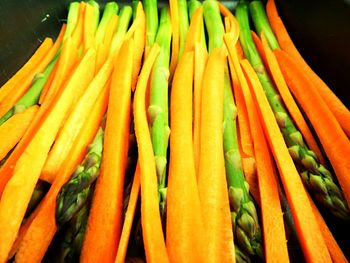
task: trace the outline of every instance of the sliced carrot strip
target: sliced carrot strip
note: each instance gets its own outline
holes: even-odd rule
[[[84,20],[86,4],[85,2],[80,2],[79,12],[79,16],[75,27],[73,32],[71,36],[74,44],[75,44],[76,48],[79,48],[83,41],[84,37]]]
[[[201,146],[199,164],[198,186],[205,227],[208,234],[207,239],[209,240],[206,255],[211,262],[235,262],[235,257],[233,239],[232,221],[231,220],[227,186],[225,172],[223,146],[223,115],[224,77],[224,69],[225,61],[224,48],[220,49],[214,49],[209,56],[204,75],[202,90],[201,119],[201,135],[200,133]]]
[[[201,40],[202,35],[203,19],[203,9],[204,8],[201,7],[197,8],[192,17],[188,32],[187,33],[185,43],[184,52],[191,51],[193,51],[195,47],[195,44],[200,42]]]
[[[272,28],[277,37],[279,43],[283,50],[284,50],[293,58],[294,62],[298,64],[298,66],[308,77],[312,83],[314,83],[318,93],[319,93],[327,106],[339,123],[344,130],[346,134],[350,137],[350,112],[347,108],[341,101],[326,84],[322,80],[310,67],[305,61],[300,54],[296,48],[287,31],[277,11],[274,0],[269,0],[266,7],[267,15],[270,22]]]
[[[125,261],[130,235],[135,214],[137,203],[139,197],[140,187],[140,170],[139,165],[137,165],[130,194],[130,196],[126,213],[125,212],[125,217],[122,231],[115,261],[115,263],[124,263]]]
[[[20,234],[16,241],[18,245],[12,248],[12,252],[18,250],[16,257],[16,262],[40,262],[44,256],[52,240],[57,229],[55,218],[56,206],[56,199],[59,192],[62,187],[70,177],[78,165],[84,158],[88,146],[93,140],[100,126],[102,120],[107,108],[108,101],[109,85],[106,85],[96,101],[89,118],[84,125],[84,128],[79,137],[78,136],[74,142],[74,146],[71,150],[69,155],[66,160],[64,165],[59,172],[60,176],[56,177],[49,191],[46,195],[44,199],[30,217],[28,221],[21,228]]]
[[[89,49],[90,48],[94,48],[96,44],[95,35],[94,28],[95,30],[94,22],[95,24],[95,10],[93,6],[89,4],[88,3],[85,7],[84,19],[83,32],[83,41],[84,49],[85,51]]]
[[[22,112],[18,113],[13,116],[2,125],[0,127],[0,161],[8,154],[11,149],[15,147],[15,146],[22,137],[32,120],[38,109],[38,105],[33,105],[35,106],[30,107]]]
[[[287,148],[274,116],[259,80],[254,70],[247,60],[242,60],[241,64],[244,70],[245,74],[251,85],[253,94],[259,109],[260,118],[266,134],[275,159],[277,163],[283,185],[287,195],[288,203],[290,204],[293,217],[303,252],[305,257],[308,262],[332,262],[321,232],[318,226],[305,190],[302,182]]]

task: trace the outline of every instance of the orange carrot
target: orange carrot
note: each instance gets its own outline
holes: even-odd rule
[[[249,80],[259,111],[260,120],[263,126],[265,134],[266,134],[280,173],[281,179],[285,189],[288,201],[290,205],[297,232],[306,261],[311,262],[332,262],[321,232],[318,226],[305,190],[302,182],[297,170],[289,153],[272,111],[269,105],[263,89],[254,70],[246,59],[240,62],[244,70],[246,78]]]
[[[310,67],[305,61],[300,54],[296,48],[287,31],[277,11],[274,0],[269,0],[266,7],[267,15],[272,28],[275,34],[282,49],[288,53],[292,57],[294,61],[298,66],[316,87],[317,91],[321,96],[327,106],[332,113],[335,117],[348,136],[350,136],[350,112],[347,108],[341,101],[326,84],[322,80]]]
[[[85,7],[84,19],[83,32],[83,41],[84,49],[85,51],[89,49],[90,48],[94,48],[96,44],[95,39],[95,32],[96,26],[94,25],[95,21],[95,13],[94,15],[95,10],[93,6],[91,4],[87,4]]]
[[[348,156],[350,156],[350,144],[349,140],[334,116],[316,89],[314,85],[308,77],[304,75],[304,71],[293,60],[286,52],[279,50],[275,50],[274,53],[277,59],[284,77],[290,89],[303,109],[312,124],[329,159],[334,169],[335,173],[349,205],[350,205],[350,180],[349,176],[350,170],[350,163],[348,160]]]
[[[146,103],[146,93],[147,85],[154,62],[159,52],[159,46],[155,43],[149,52],[141,70],[135,93],[134,102],[134,112],[135,132],[138,145],[140,171],[141,187],[141,217],[143,238],[146,257],[147,262],[169,262],[163,234],[158,201],[158,189],[155,163],[152,144],[150,136],[145,103]]]
[[[11,149],[15,147],[15,146],[22,137],[32,120],[38,109],[39,106],[35,105],[23,111],[18,113],[13,116],[2,125],[0,127],[0,161],[8,154]]]
[[[235,258],[232,226],[225,173],[223,147],[223,109],[224,79],[224,70],[225,60],[224,49],[214,49],[209,56],[204,75],[202,90],[201,119],[201,135],[200,133],[201,146],[199,164],[198,186],[204,221],[204,224],[208,234],[207,240],[210,240],[207,250],[206,255],[209,262],[234,262]]]
[[[10,93],[17,89],[17,85],[22,82],[22,79],[29,75],[37,66],[44,58],[52,47],[53,43],[51,38],[46,38],[32,56],[20,70],[0,88],[0,104],[2,104],[5,97]]]
[[[79,12],[79,16],[75,27],[73,32],[71,36],[76,48],[79,48],[84,38],[84,20],[86,4],[85,2],[80,2]]]
[[[251,31],[252,38],[259,54],[263,62],[263,63],[267,69],[269,74],[271,75],[271,72],[269,67],[267,67],[268,64],[264,48],[262,41],[257,34],[253,31]]]
[[[128,247],[129,240],[132,226],[135,214],[137,203],[139,197],[140,185],[140,170],[139,165],[137,165],[130,194],[130,196],[126,213],[125,212],[125,217],[122,231],[115,261],[115,263],[124,263]]]
[[[146,19],[141,0],[138,4],[136,14],[136,18],[139,22],[139,24],[136,29],[133,36],[135,45],[134,49],[135,49],[134,53],[133,64],[132,88],[132,91],[134,91],[136,87],[137,82],[142,63],[142,57],[144,52],[146,40]]]
[[[334,238],[326,223],[323,218],[315,204],[310,196],[311,195],[308,195],[310,203],[312,207],[313,212],[315,216],[320,229],[322,233],[332,259],[334,263],[347,263],[348,261],[342,251],[337,242]]]
[[[128,151],[128,142],[125,138],[129,136],[131,101],[131,89],[133,46],[133,40],[127,40],[122,46],[118,56],[117,63],[124,62],[123,68],[116,65],[113,75],[111,85],[106,124],[104,142],[104,149],[101,173],[97,180],[93,201],[88,221],[87,229],[84,240],[81,257],[81,262],[113,262],[115,259],[120,237],[122,225],[123,192],[124,184],[124,180]]]
[[[170,121],[171,132],[170,139],[170,161],[167,196],[167,208],[166,239],[167,248],[170,261],[177,262],[204,262],[206,259],[206,237],[204,229],[201,207],[198,191],[193,154],[192,141],[192,104],[193,56],[193,52],[185,52],[180,59],[175,71],[172,86],[171,98]],[[178,218],[182,218],[181,222]]]
[[[188,32],[187,33],[185,43],[184,52],[191,51],[193,51],[195,47],[195,44],[200,42],[201,40],[202,35],[203,17],[203,9],[204,8],[200,7],[195,10],[195,11],[192,17]]]
[[[178,5],[177,0],[169,0],[170,14],[171,18],[172,36],[171,61],[170,59],[170,76],[172,76],[175,70],[177,63],[179,52],[180,45],[179,24],[179,16]]]
[[[284,79],[282,73],[275,56],[271,50],[268,45],[267,40],[262,32],[262,41],[263,51],[265,54],[266,59],[268,68],[270,69],[271,75],[282,98],[288,110],[296,124],[303,136],[306,142],[310,148],[317,156],[323,164],[325,163],[321,151],[308,126],[293,97],[290,92]]]
[[[89,77],[93,71],[92,63],[95,59],[95,51],[89,50],[84,57],[81,63],[77,69],[74,75],[70,80],[66,88],[60,97],[52,107],[47,117],[25,148],[22,155],[20,156],[13,169],[13,174],[8,175],[9,179],[2,193],[0,204],[0,222],[2,225],[7,224],[6,228],[0,228],[0,242],[2,245],[0,248],[0,262],[5,261],[15,240],[33,191],[48,153],[63,120],[72,102],[75,90],[77,89],[77,85],[86,86],[91,80]],[[17,200],[14,205],[13,200]],[[10,220],[12,224],[8,224]]]
[[[88,145],[92,142],[99,127],[106,110],[108,102],[109,85],[106,85],[98,97],[94,105],[94,107],[81,132],[79,137],[77,137],[73,144],[74,146],[71,150],[69,155],[62,166],[59,172],[60,176],[56,177],[49,191],[43,200],[32,214],[27,222],[22,227],[19,236],[16,241],[18,245],[12,248],[13,253],[18,249],[16,256],[16,262],[40,262],[44,256],[49,245],[57,229],[55,218],[56,204],[56,199],[59,192],[62,187],[70,177],[78,165],[84,158]]]

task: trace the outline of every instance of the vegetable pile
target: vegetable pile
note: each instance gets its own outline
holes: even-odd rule
[[[332,218],[349,222],[350,188],[350,112],[323,81],[312,70],[297,51],[277,12],[274,0],[269,0],[266,6],[260,1],[240,1],[232,14],[222,3],[212,0],[171,0],[159,10],[157,0],[144,0],[120,7],[114,2],[105,3],[101,17],[98,2],[71,2],[66,22],[55,41],[47,37],[26,64],[0,88],[0,263],[12,260],[16,262],[247,262],[255,261],[290,262],[287,239],[292,235],[296,236],[306,262],[348,262],[318,209]]]

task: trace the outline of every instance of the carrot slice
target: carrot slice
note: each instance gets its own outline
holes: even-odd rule
[[[94,107],[81,132],[79,137],[77,137],[73,144],[74,146],[71,150],[69,155],[65,161],[65,165],[61,166],[59,173],[61,175],[56,177],[49,191],[46,195],[44,199],[30,217],[29,219],[21,228],[20,234],[16,241],[18,245],[13,247],[12,250],[14,252],[18,249],[16,256],[16,262],[40,262],[44,256],[49,245],[57,229],[55,218],[56,204],[57,195],[64,184],[71,176],[75,169],[85,156],[88,145],[93,141],[107,108],[108,101],[109,85],[106,85],[98,97],[94,105]]]
[[[350,163],[348,160],[348,156],[350,156],[350,144],[349,140],[334,116],[315,88],[314,84],[308,77],[304,75],[304,71],[293,60],[286,52],[279,50],[275,50],[274,53],[277,59],[284,77],[289,87],[306,114],[314,128],[327,155],[331,163],[349,206],[350,206],[350,180],[349,176],[350,172]]]
[[[269,67],[267,67],[268,64],[264,48],[262,41],[257,34],[253,31],[251,31],[252,38],[260,56],[263,62],[263,63],[267,68],[269,74],[271,75],[271,72]]]
[[[142,57],[144,52],[146,40],[146,19],[144,10],[142,4],[141,0],[138,4],[136,12],[136,20],[138,20],[138,25],[135,31],[133,36],[135,45],[134,50],[133,66],[132,87],[132,91],[134,91],[136,87],[139,73],[142,65]]]
[[[51,183],[54,179],[61,166],[64,162],[73,146],[73,142],[80,132],[93,107],[91,102],[95,101],[99,94],[106,84],[112,72],[113,68],[112,60],[107,60],[103,67],[100,70],[88,87],[77,104],[69,115],[62,128],[61,129],[49,154],[42,170],[41,179]]]
[[[210,55],[205,69],[202,90],[201,119],[201,135],[200,133],[201,146],[199,164],[198,186],[204,221],[204,224],[208,234],[207,238],[209,241],[206,256],[212,262],[235,262],[235,256],[233,242],[233,234],[225,172],[223,148],[223,116],[224,72],[225,58],[224,49],[213,49]]]
[[[122,231],[115,261],[115,263],[124,263],[128,247],[128,244],[132,227],[133,222],[135,214],[137,203],[139,197],[140,187],[140,170],[139,165],[137,165],[130,194],[130,196],[126,213],[125,212],[125,217]]]
[[[131,89],[133,46],[133,40],[129,40],[124,42],[121,48],[116,63],[124,62],[123,68],[116,65],[112,80],[108,107],[104,141],[104,149],[101,173],[97,180],[93,201],[88,221],[87,229],[84,240],[81,257],[81,262],[113,262],[115,259],[120,237],[122,225],[123,192],[124,184],[124,180],[128,151],[128,142],[125,138],[129,136],[131,101]]]
[[[2,125],[0,127],[0,159],[1,161],[18,142],[20,140],[27,129],[38,109],[37,105],[28,108],[22,112],[17,113],[8,120]]]
[[[350,112],[347,108],[341,101],[333,92],[323,81],[310,67],[305,61],[300,54],[296,48],[287,31],[277,11],[274,0],[269,0],[266,7],[267,15],[270,22],[272,28],[277,37],[279,43],[282,49],[286,51],[293,59],[295,63],[297,63],[299,68],[303,71],[314,85],[329,109],[335,117],[348,136],[350,136]]]
[[[86,54],[61,96],[52,107],[47,117],[24,150],[22,155],[19,158],[15,166],[12,174],[8,175],[9,180],[6,185],[2,193],[0,204],[0,222],[9,226],[0,230],[0,242],[2,245],[0,248],[0,262],[5,261],[15,240],[33,191],[49,151],[67,111],[71,104],[78,85],[85,86],[92,80],[89,77],[93,71],[92,63],[95,59],[95,52],[90,49]],[[15,206],[13,200],[17,200]],[[11,221],[11,225],[7,225]]]
[[[170,76],[172,76],[175,70],[177,63],[180,45],[179,20],[178,1],[176,0],[169,0],[170,14],[171,18],[172,36],[172,44],[171,53],[170,68],[169,73],[170,71]]]
[[[201,40],[202,35],[203,17],[203,9],[204,8],[200,7],[195,10],[195,11],[192,17],[188,32],[187,33],[185,43],[184,52],[191,51],[193,51],[195,47],[195,44],[200,42]]]
[[[290,204],[293,217],[303,252],[305,257],[308,262],[332,262],[321,232],[318,226],[305,190],[303,184],[291,158],[283,138],[262,87],[254,70],[246,59],[241,61],[245,74],[251,85],[253,94],[259,109],[260,118],[276,161],[279,169],[283,185],[287,195],[288,203]]]
[[[84,20],[86,4],[85,2],[80,2],[79,12],[79,16],[75,27],[73,32],[71,36],[74,44],[75,44],[76,48],[79,48],[83,41],[84,37]]]
[[[167,203],[166,242],[170,261],[177,262],[204,262],[206,259],[206,239],[197,185],[192,144],[192,89],[194,52],[185,52],[180,59],[175,71],[172,86],[171,98],[170,121],[171,132],[170,139],[170,161],[167,196]],[[182,218],[181,222],[178,218]]]
[[[135,132],[138,144],[141,185],[141,215],[142,229],[146,258],[147,262],[169,262],[164,240],[158,201],[158,192],[156,170],[152,144],[149,131],[149,126],[147,120],[147,116],[145,104],[146,102],[146,93],[147,85],[154,62],[159,52],[159,46],[155,43],[149,52],[141,70],[135,93],[134,102],[134,112]]]
[[[264,52],[269,70],[279,92],[288,110],[291,115],[297,126],[301,132],[306,142],[310,148],[317,156],[323,164],[325,163],[321,151],[308,126],[294,99],[289,90],[283,76],[277,60],[275,56],[269,47],[267,40],[262,32],[261,40],[262,39],[263,52]]]
[[[20,81],[31,73],[44,58],[52,47],[53,43],[51,38],[46,38],[32,56],[20,70],[3,85],[0,89],[0,104],[2,104],[4,99],[7,95],[15,90],[19,86],[17,86]]]
[[[96,44],[95,39],[95,34],[94,29],[95,31],[96,26],[94,26],[95,20],[95,11],[94,7],[90,4],[87,4],[85,7],[84,19],[83,32],[83,41],[84,49],[85,51],[89,49],[90,48],[94,48]]]
[[[204,75],[204,71],[206,66],[208,57],[208,53],[205,46],[201,43],[196,43],[194,49],[194,78],[193,105],[194,109],[193,116],[193,147],[196,173],[198,177],[198,170],[200,151],[200,134],[201,112],[201,104],[202,84]]]

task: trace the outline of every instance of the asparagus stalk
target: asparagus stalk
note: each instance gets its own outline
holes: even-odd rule
[[[249,194],[249,188],[248,184],[245,180],[244,174],[242,168],[242,163],[239,149],[236,124],[237,110],[234,101],[228,71],[228,67],[226,63],[225,75],[224,98],[224,149],[226,174],[229,190],[229,197],[231,209],[232,222],[234,229],[235,239],[241,249],[252,255],[257,255],[262,257],[261,236],[261,231],[255,206],[253,201]],[[224,29],[217,2],[212,0],[208,0],[203,3],[204,13],[204,17],[209,37],[209,51],[223,45],[223,39]]]
[[[60,227],[70,220],[84,205],[86,202],[90,192],[91,192],[91,186],[96,179],[98,177],[101,163],[102,152],[103,146],[103,132],[100,128],[93,142],[89,147],[88,152],[83,161],[76,169],[71,178],[62,188],[60,192],[57,197],[56,216],[56,224]]]
[[[127,31],[128,30],[132,15],[132,8],[129,6],[125,6],[120,10],[118,23],[115,34],[114,34],[110,49],[110,54],[114,54],[113,53],[118,51],[123,41],[123,39]]]
[[[96,34],[96,40],[98,44],[102,43],[105,35],[106,28],[113,15],[117,14],[119,9],[118,4],[115,2],[109,2],[107,3],[106,3],[102,17],[97,29]]]
[[[171,25],[169,12],[167,6],[161,9],[160,23],[156,39],[156,43],[160,46],[160,52],[154,64],[151,76],[150,89],[150,102],[148,112],[151,128],[150,130],[154,153],[159,187],[159,198],[161,215],[165,216],[166,194],[166,174],[168,141],[170,132],[168,120],[168,90],[169,68],[170,54],[171,32]]]
[[[287,111],[267,72],[251,37],[248,13],[248,5],[245,1],[241,1],[238,5],[236,11],[236,15],[240,28],[240,41],[245,55],[252,65],[255,70],[264,89],[267,98],[271,107],[274,112],[277,122],[283,135],[291,156],[296,164],[302,179],[304,183],[315,199],[326,207],[336,216],[343,219],[348,219],[350,215],[349,209],[341,191],[335,182],[330,171],[321,164],[314,152],[310,150],[304,142],[302,135],[297,129]]]
[[[185,45],[185,42],[187,34],[189,27],[189,17],[187,7],[187,1],[185,0],[179,0],[177,1],[178,5],[179,23],[179,32],[180,40],[179,53],[178,58],[180,59],[183,53]]]
[[[100,18],[100,12],[99,5],[96,1],[92,0],[91,0],[87,2],[89,3],[88,4],[92,6],[94,9],[94,18],[93,31],[96,35],[97,28],[98,29]]]
[[[151,47],[154,43],[155,42],[158,29],[158,4],[157,0],[143,0],[143,4],[146,16],[146,46]]]
[[[198,0],[189,0],[188,3],[188,11],[190,19],[191,20],[194,13],[198,8],[202,6],[201,2]],[[201,40],[202,44],[207,48],[205,33],[204,22],[202,28]]]

